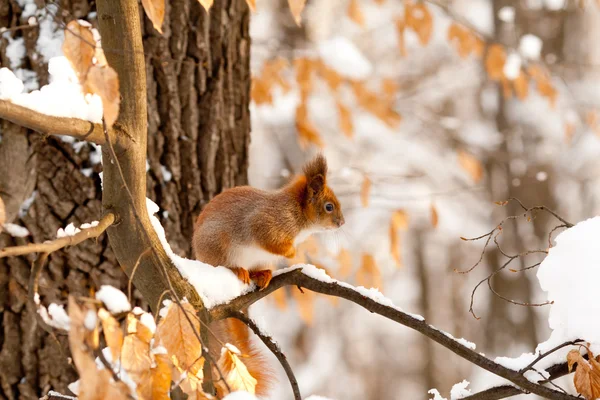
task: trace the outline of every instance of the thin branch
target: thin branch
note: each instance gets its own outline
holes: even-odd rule
[[[261,291],[256,290],[235,299],[226,304],[219,305],[210,310],[211,317],[215,320],[231,317],[240,309],[245,308],[283,286],[288,285],[300,286],[315,292],[343,298],[363,307],[369,311],[383,316],[398,323],[413,329],[450,350],[473,364],[510,381],[524,390],[548,398],[559,400],[574,400],[578,398],[532,382],[516,371],[507,368],[487,358],[458,342],[432,326],[419,317],[408,314],[391,305],[383,304],[370,297],[365,296],[348,284],[331,279],[330,281],[322,281],[303,273],[301,269],[296,268],[290,271],[285,271],[276,275],[267,287]]]
[[[578,344],[584,341],[581,339],[576,339],[576,340],[565,342],[559,345],[558,345],[544,353],[540,353],[537,358],[533,360],[530,364],[523,368],[518,372],[523,373],[524,373],[529,370],[538,362],[549,355],[560,349],[571,345],[575,345]]]
[[[53,391],[49,391],[48,394],[41,398],[39,399],[42,400],[77,400],[77,397],[70,396],[66,395]]]
[[[103,133],[101,124],[91,122],[75,118],[59,117],[44,114],[28,108],[18,105],[6,100],[0,100],[0,119],[4,119],[43,134],[60,135],[64,135],[91,142],[101,145],[105,143],[105,139]],[[115,136],[110,139],[117,139]],[[115,135],[111,131],[111,136]]]
[[[298,384],[292,369],[285,355],[281,350],[279,346],[272,337],[262,332],[255,322],[253,321],[243,313],[237,310],[232,316],[242,322],[250,328],[261,340],[277,358],[285,371],[291,385],[295,400],[300,400],[302,399]]]
[[[102,217],[97,226],[84,229],[72,236],[68,236],[49,241],[42,243],[33,243],[22,246],[17,246],[0,249],[0,258],[23,255],[33,253],[50,253],[68,246],[76,245],[90,238],[95,238],[101,235],[107,228],[113,224],[116,219],[114,213],[107,213]]]

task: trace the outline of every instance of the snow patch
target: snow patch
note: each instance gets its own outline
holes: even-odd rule
[[[518,78],[520,74],[521,68],[521,59],[519,55],[515,53],[510,53],[507,58],[503,70],[504,74],[508,79],[513,80]]]
[[[102,285],[99,291],[96,293],[95,298],[100,301],[102,301],[109,311],[114,314],[124,312],[131,311],[131,306],[125,294],[118,289],[112,286],[108,285]]]
[[[519,51],[521,55],[525,58],[532,60],[539,60],[543,44],[542,40],[538,37],[531,34],[527,34],[522,36],[519,43]]]
[[[26,237],[30,235],[30,233],[27,228],[11,223],[5,223],[3,226],[5,232],[14,237]]]
[[[470,382],[466,380],[463,380],[463,381],[454,385],[451,389],[450,394],[451,400],[457,400],[465,398],[467,396],[471,395],[471,391],[470,389],[466,389]]]
[[[373,67],[367,58],[361,52],[352,41],[347,38],[340,36],[321,42],[318,46],[319,55],[324,63],[344,77],[354,79],[366,79],[371,75]]]

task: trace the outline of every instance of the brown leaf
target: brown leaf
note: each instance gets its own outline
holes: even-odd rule
[[[334,70],[330,68],[320,61],[317,61],[316,65],[319,75],[327,84],[331,90],[336,91],[343,81],[343,78]]]
[[[142,340],[134,334],[130,334],[125,337],[122,348],[121,355],[121,364],[131,378],[137,383],[141,382],[146,374],[149,372],[152,364],[152,360],[150,356],[150,345]]]
[[[353,125],[352,116],[349,109],[339,101],[337,103],[338,112],[340,120],[340,128],[346,137],[351,138],[353,137]]]
[[[588,400],[592,400],[600,398],[600,364],[594,357],[588,348],[588,360],[585,360],[578,350],[574,349],[567,354],[568,368],[570,373],[574,364],[577,363],[577,365],[574,376],[574,383],[576,390]]]
[[[305,102],[309,94],[312,89],[313,84],[312,80],[313,72],[315,68],[315,64],[312,59],[306,58],[299,58],[294,61],[294,65],[296,73],[296,81],[298,85],[300,92],[302,102]]]
[[[526,75],[522,72],[521,72],[518,77],[514,80],[512,82],[516,96],[521,100],[524,100],[528,95],[529,83]]]
[[[488,51],[486,56],[485,65],[486,70],[490,79],[498,81],[504,77],[504,73],[503,71],[506,60],[506,51],[501,45],[497,44],[493,44],[489,46]]]
[[[463,150],[458,150],[458,159],[459,163],[464,170],[469,174],[475,183],[480,182],[483,176],[484,171],[481,162],[472,155]]]
[[[418,37],[422,46],[426,45],[430,40],[433,27],[433,18],[427,6],[422,3],[415,4],[411,2],[405,2],[405,22],[406,26],[414,30]]]
[[[392,218],[390,225],[390,252],[398,267],[402,266],[400,251],[399,235]]]
[[[139,397],[144,400],[167,400],[171,397],[169,396],[172,377],[172,365],[167,354],[156,354],[154,358],[155,366],[149,370],[151,371],[144,375],[142,380],[138,383],[137,390]]]
[[[344,248],[342,248],[337,256],[337,260],[339,267],[338,275],[343,279],[349,276],[353,269],[353,264],[351,255],[349,251]]]
[[[394,229],[398,230],[400,229],[405,231],[408,229],[409,223],[409,219],[407,213],[403,210],[396,210],[392,215],[392,224],[394,228]]]
[[[360,106],[380,119],[385,123],[392,128],[397,127],[401,120],[400,116],[393,108],[393,100],[387,100],[370,91],[360,82],[354,81],[352,83],[352,87],[356,100]]]
[[[109,66],[100,67],[95,65],[89,69],[85,87],[88,92],[96,94],[101,98],[103,107],[103,115],[108,128],[112,127],[117,119],[119,112],[120,101],[119,82],[117,73]]]
[[[390,102],[390,103],[394,101],[398,90],[398,83],[393,79],[388,78],[384,78],[383,80],[382,78],[381,84],[382,90],[385,97],[386,101]]]
[[[431,203],[430,208],[430,213],[431,223],[434,228],[435,228],[438,226],[439,220],[437,209],[433,203]]]
[[[65,30],[65,36],[62,48],[64,55],[69,61],[78,78],[81,85],[84,85],[89,71],[93,63],[92,61],[94,57],[96,49],[96,42],[90,27],[81,25],[77,20],[70,21]]]
[[[324,144],[321,138],[316,129],[312,123],[308,118],[307,106],[305,102],[302,102],[296,110],[296,127],[300,144],[302,148],[307,148],[311,143],[319,147],[323,147]]]
[[[370,197],[370,193],[372,184],[371,181],[367,175],[365,175],[363,181],[361,188],[361,203],[363,207],[368,207]]]
[[[361,258],[362,262],[360,267],[357,272],[356,277],[358,284],[367,288],[381,288],[382,286],[381,274],[379,269],[372,254],[367,253],[363,253]]]
[[[217,363],[225,379],[231,390],[235,392],[239,390],[248,392],[254,394],[256,391],[257,380],[252,376],[245,365],[240,358],[240,354],[238,349],[231,346],[227,346],[222,348],[220,357]]]
[[[288,4],[291,12],[297,25],[300,26],[301,24],[301,14],[305,6],[306,0],[288,0]]]
[[[358,4],[358,0],[350,0],[350,2],[347,13],[348,13],[349,18],[354,22],[362,27],[366,26],[365,25],[365,19],[363,14],[362,13]]]
[[[539,65],[533,64],[527,67],[527,73],[536,83],[538,92],[543,96],[548,98],[550,102],[551,107],[555,107],[557,97],[558,93],[554,87],[551,82],[551,78],[550,74],[546,69]]]
[[[198,0],[201,5],[206,11],[206,12],[210,12],[209,11],[213,4],[214,0]]]
[[[399,18],[395,20],[395,24],[398,36],[398,42],[399,46],[400,54],[404,58],[407,54],[405,43],[405,38],[404,34],[406,25],[404,19],[400,18]]]
[[[256,0],[246,0],[246,2],[248,5],[251,11],[254,12],[256,11]]]
[[[182,303],[181,307],[174,303],[169,306],[167,314],[158,324],[156,335],[171,357],[172,357],[174,365],[182,370],[188,370],[193,375],[202,374],[203,361],[201,344],[198,339],[199,332],[199,322],[195,317],[195,311],[192,305],[188,303]],[[188,315],[187,319],[184,311]]]
[[[162,25],[164,20],[165,10],[165,0],[142,0],[142,5],[146,14],[152,23],[154,27],[158,32],[162,34]]]
[[[112,360],[117,360],[119,357],[123,343],[123,332],[119,323],[108,311],[102,308],[98,311],[98,315],[101,321],[103,331],[106,343],[109,348],[111,352]]]

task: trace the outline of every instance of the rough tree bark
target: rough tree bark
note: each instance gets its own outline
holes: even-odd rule
[[[190,257],[189,239],[192,233],[193,219],[208,200],[225,188],[246,183],[247,155],[250,128],[249,109],[249,11],[244,1],[216,1],[209,15],[204,12],[196,0],[168,0],[162,37],[154,30],[140,8],[147,84],[148,132],[148,154],[147,195],[166,211],[159,216],[175,252]],[[76,225],[98,219],[103,213],[99,175],[103,167],[91,163],[94,148],[86,143],[77,151],[72,144],[53,137],[43,137],[37,134],[23,135],[20,127],[1,120],[0,163],[0,194],[7,204],[9,219],[28,228],[32,235],[26,240],[39,242],[56,237],[56,229],[74,221]],[[26,257],[0,259],[0,398],[38,398],[50,389],[66,392],[66,385],[77,376],[62,351],[68,351],[65,338],[59,336],[60,346],[37,326],[34,318],[26,309],[27,284],[32,257]],[[126,289],[127,278],[117,263],[105,234],[97,241],[87,241],[74,248],[52,254],[40,281],[42,303],[64,303],[67,293],[88,295],[101,284],[109,284]],[[0,61],[3,67],[11,65],[5,51],[10,39],[25,37],[26,54],[21,66],[36,72],[41,86],[47,82],[47,68],[36,47],[40,29],[35,27],[5,33],[0,43]],[[95,1],[65,0],[60,2],[56,21],[60,30],[67,21],[77,18],[88,19],[97,26],[94,16]],[[0,27],[11,28],[28,23],[18,2],[0,0]],[[25,243],[25,239],[16,239],[1,233],[0,247]],[[26,213],[19,217],[19,206],[35,192],[33,203]],[[108,58],[118,57],[105,42],[104,47]],[[94,174],[87,178],[85,168],[93,168]]]

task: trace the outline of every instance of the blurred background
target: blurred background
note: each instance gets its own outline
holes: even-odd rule
[[[545,205],[572,224],[597,214],[600,142],[597,110],[600,60],[600,13],[595,2],[556,0],[491,1],[487,0],[424,1],[368,0],[308,1],[298,27],[285,0],[259,0],[251,19],[252,117],[249,180],[254,187],[275,188],[283,185],[316,151],[323,151],[330,164],[329,182],[341,201],[347,223],[340,232],[320,235],[303,246],[303,252],[294,262],[312,262],[327,270],[333,277],[380,290],[404,310],[422,315],[434,326],[477,343],[477,350],[493,358],[531,352],[548,337],[547,306],[524,306],[508,302],[539,304],[548,300],[537,282],[535,264],[543,259],[543,252],[519,257],[491,280],[495,296],[484,282],[474,295],[472,315],[469,311],[473,287],[508,260],[506,256],[549,248],[549,234],[561,222],[542,212],[528,219],[518,202],[495,204],[515,196],[527,207]],[[287,288],[253,307],[253,316],[279,341],[296,372],[303,394],[317,394],[335,399],[426,399],[428,390],[435,387],[446,397],[453,384],[468,379],[474,391],[491,382],[487,374],[418,334],[351,304]],[[486,238],[478,241],[460,240],[487,234],[509,215],[521,216],[507,221],[497,237],[482,255]],[[292,399],[291,390],[282,370],[274,399]],[[454,272],[473,267],[481,257],[481,263],[467,275]],[[572,391],[572,377],[557,382]]]

